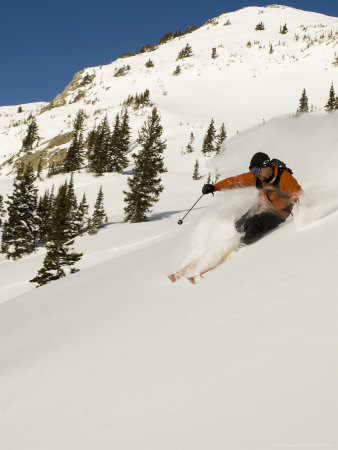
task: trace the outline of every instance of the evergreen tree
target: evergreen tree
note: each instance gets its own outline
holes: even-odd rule
[[[93,130],[89,139],[88,148],[88,152],[89,170],[95,173],[96,176],[100,176],[107,171],[108,167],[108,160],[110,140],[110,129],[108,121],[107,116],[106,116],[98,127],[97,130]]]
[[[273,54],[273,48],[272,43],[270,43],[269,52],[269,54]]]
[[[113,131],[110,136],[108,148],[108,163],[107,172],[119,172],[119,168],[117,160],[117,155],[119,151],[119,145],[121,133],[121,129],[120,118],[119,114],[116,114],[115,119]]]
[[[132,177],[127,178],[129,192],[124,191],[126,205],[125,209],[125,221],[134,222],[141,222],[146,221],[151,208],[158,200],[163,188],[160,175],[166,171],[164,167],[162,154],[166,146],[166,142],[161,140],[163,129],[160,122],[160,117],[156,108],[153,108],[152,112],[140,130],[138,138],[138,143],[141,147],[138,155],[134,154],[135,166]]]
[[[260,31],[265,30],[265,26],[264,26],[263,22],[261,22],[257,24],[255,28],[256,31]]]
[[[125,110],[122,116],[122,121],[120,129],[120,136],[119,143],[118,147],[119,149],[116,160],[117,172],[121,172],[128,167],[129,162],[127,156],[131,139],[131,129],[129,123],[129,116],[127,110]],[[147,89],[148,95],[148,102],[149,100],[149,92]]]
[[[194,167],[194,170],[192,178],[194,180],[199,180],[201,177],[199,173],[199,164],[198,159],[196,159]]]
[[[283,26],[284,27],[280,27],[280,34],[287,34],[288,30],[286,22]]]
[[[215,148],[217,153],[219,153],[221,149],[223,143],[226,139],[227,135],[224,123],[222,123],[218,134],[215,138]]]
[[[193,133],[191,131],[190,135],[190,139],[186,147],[187,154],[188,153],[192,153],[194,151],[193,146],[193,145],[195,138]]]
[[[75,263],[81,259],[82,253],[75,253],[71,247],[74,243],[73,236],[73,227],[71,213],[70,215],[68,186],[65,184],[59,187],[58,193],[55,199],[51,224],[51,231],[46,244],[47,252],[43,263],[43,267],[39,270],[37,276],[29,281],[37,283],[40,286],[57,279],[66,276],[67,272],[72,273],[79,271],[73,267]]]
[[[42,180],[41,174],[42,170],[42,163],[41,156],[38,163],[37,172],[37,178],[40,180]]]
[[[212,59],[216,59],[218,55],[217,56],[216,49],[217,48],[212,48],[212,52],[211,57]]]
[[[74,186],[73,173],[71,175],[70,182],[65,183],[67,190],[68,206],[69,210],[68,212],[69,216],[70,228],[71,229],[70,236],[73,237],[77,236],[78,233],[77,218],[78,211],[77,198],[75,194]]]
[[[129,65],[124,65],[124,66],[119,68],[115,68],[114,77],[119,77],[124,76],[131,70],[131,66]]]
[[[32,151],[34,143],[39,140],[38,129],[38,128],[35,117],[32,117],[31,121],[28,127],[26,135],[23,140],[22,143],[22,150],[28,153]]]
[[[142,106],[150,106],[151,104],[150,97],[150,93],[149,89],[146,89],[142,95],[141,93],[141,102],[140,102]]]
[[[87,222],[88,218],[89,207],[87,202],[85,192],[81,201],[78,207],[77,211],[76,222],[75,221],[77,228],[77,234],[82,234],[83,230],[84,227]]]
[[[207,154],[211,153],[214,149],[214,143],[216,132],[216,130],[214,124],[214,120],[212,119],[210,123],[207,131],[203,141],[202,149],[202,153]]]
[[[4,203],[3,201],[3,197],[0,193],[0,225],[2,225],[2,218],[4,217],[5,213]]]
[[[25,169],[23,165],[18,168],[17,176],[14,181],[14,187],[12,195],[8,196],[9,201],[5,202],[8,204],[8,219],[5,221],[2,236],[2,252],[7,254],[7,258],[18,259],[33,252],[36,248],[38,243],[39,223],[37,212],[37,189],[34,184],[35,178],[32,167],[29,164]]]
[[[192,51],[192,47],[187,43],[186,45],[179,53],[176,60],[184,59],[185,58],[189,57],[193,55]]]
[[[304,113],[308,113],[309,112],[308,103],[308,99],[305,88],[302,93],[302,95],[299,101],[299,107],[297,111],[300,114]]]
[[[84,162],[84,139],[83,135],[84,127],[85,113],[83,110],[79,110],[74,121],[72,136],[73,135],[72,141],[63,162],[63,172],[72,172],[80,169]]]
[[[127,106],[131,104],[134,104],[134,109],[138,109],[144,106],[150,106],[151,102],[150,101],[150,92],[147,88],[144,92],[145,93],[137,94],[136,93],[135,97],[129,95],[127,100],[125,103]]]
[[[330,87],[329,98],[327,104],[325,105],[325,109],[327,112],[331,112],[337,109],[337,103],[334,88],[333,82]]]
[[[178,65],[173,73],[174,76],[176,76],[180,74],[181,72],[181,67]]]
[[[152,60],[150,58],[145,64],[145,65],[147,68],[151,68],[154,67],[154,64]]]
[[[102,186],[101,186],[94,206],[94,210],[92,218],[88,220],[88,233],[92,235],[97,233],[104,223],[108,222],[108,218],[104,208],[103,199],[103,195]]]
[[[94,154],[95,148],[95,144],[97,133],[97,129],[95,128],[88,133],[87,142],[87,156],[89,162],[92,157],[93,152]]]
[[[127,110],[125,110],[122,117],[121,122],[118,114],[116,115],[114,127],[110,140],[109,153],[109,171],[121,173],[125,170],[129,163],[127,156],[129,150],[130,138],[131,133],[129,123],[129,116]]]
[[[50,194],[48,190],[46,190],[43,196],[39,198],[37,209],[37,213],[39,220],[39,242],[43,245],[45,245],[48,239],[48,237],[51,231],[52,218],[54,198],[53,188]]]

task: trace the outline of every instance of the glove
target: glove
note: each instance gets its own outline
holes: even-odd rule
[[[205,194],[213,193],[211,194],[213,194],[215,190],[215,186],[212,184],[205,184],[202,189],[202,193]]]

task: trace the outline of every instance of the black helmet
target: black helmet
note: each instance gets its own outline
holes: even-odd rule
[[[249,169],[256,167],[266,167],[271,166],[271,162],[269,156],[266,154],[262,152],[258,152],[253,155],[253,156],[250,163]]]

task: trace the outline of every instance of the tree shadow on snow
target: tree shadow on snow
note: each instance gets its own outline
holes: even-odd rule
[[[183,216],[188,212],[188,209],[182,209],[184,210],[179,210],[169,211],[153,214],[149,217],[148,222],[153,221],[165,219],[170,217],[175,214],[182,213],[182,217]],[[205,209],[206,208],[201,206],[199,207],[194,208],[194,211],[201,209]]]

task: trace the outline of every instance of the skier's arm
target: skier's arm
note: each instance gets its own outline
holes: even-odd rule
[[[215,191],[220,191],[228,189],[232,189],[245,187],[256,186],[256,177],[250,172],[245,173],[234,177],[229,177],[225,179],[220,181],[214,185],[215,187]]]

